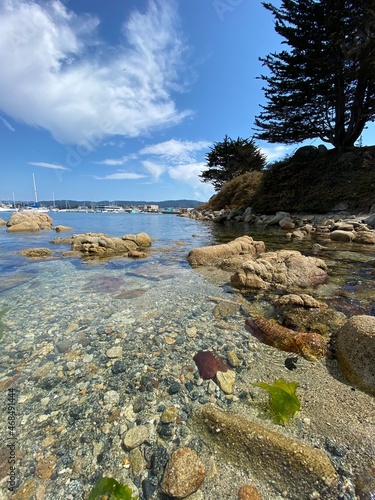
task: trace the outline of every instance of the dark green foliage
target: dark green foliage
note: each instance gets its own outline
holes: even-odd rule
[[[260,59],[270,72],[260,77],[266,84],[264,90],[267,103],[260,114],[255,120],[257,131],[255,137],[273,143],[291,144],[314,138],[319,138],[340,150],[345,150],[353,146],[361,134],[366,124],[375,120],[375,0],[283,0],[279,9],[270,3],[263,3],[264,7],[272,13],[275,19],[275,31],[284,38],[283,43],[289,46],[289,50],[285,49],[278,53],[272,53]]]
[[[294,416],[294,414],[300,410],[300,402],[296,394],[296,390],[299,385],[295,382],[287,382],[283,379],[276,379],[272,385],[270,385],[264,382],[254,383],[253,385],[257,386],[269,393],[269,402],[274,418],[275,423],[280,424],[284,424],[289,423],[290,419]]]
[[[354,213],[361,212],[367,213],[374,203],[375,179],[375,146],[365,148],[355,148],[351,152],[343,153],[331,150],[313,159],[293,157],[274,163],[263,175],[259,188],[252,198],[252,207],[257,213],[272,214],[278,211],[297,212],[328,213],[337,203],[343,202],[348,204],[348,209]]]
[[[252,139],[243,139],[238,137],[236,141],[225,135],[223,142],[214,143],[214,146],[206,156],[206,163],[207,169],[203,171],[200,176],[202,182],[211,182],[217,192],[220,190],[224,183],[246,172],[257,171],[262,170],[266,162],[266,158],[261,152]]]
[[[139,496],[133,497],[131,489],[127,486],[126,486],[112,478],[104,477],[98,480],[91,492],[89,496],[88,500],[100,500],[104,495],[110,499],[108,500],[137,500]]]

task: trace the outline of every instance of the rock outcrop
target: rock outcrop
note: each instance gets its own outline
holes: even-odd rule
[[[14,212],[9,219],[6,224],[8,228],[6,232],[36,232],[40,230],[48,230],[52,229],[52,225],[53,221],[51,217],[45,213],[41,213],[30,211],[22,211],[18,212]]]
[[[375,395],[375,316],[360,315],[349,318],[338,332],[335,340],[337,357],[340,366],[344,376],[351,383],[366,392]]]
[[[340,242],[351,242],[361,244],[375,244],[375,215],[363,216],[348,215],[345,211],[340,216],[340,212],[336,212],[326,215],[298,215],[280,211],[273,215],[260,215],[253,213],[250,206],[241,212],[232,210],[209,211],[211,210],[193,210],[186,216],[198,220],[205,220],[212,221],[216,223],[225,223],[229,221],[233,223],[244,223],[254,225],[260,227],[278,226],[287,237],[300,240],[306,238],[310,238],[313,234],[317,237],[323,237],[329,240]]]
[[[309,257],[302,255],[299,251],[285,250],[263,253],[252,259],[247,260],[235,274],[231,278],[231,285],[240,289],[267,289],[271,287],[288,290],[309,288],[324,282],[327,277],[327,266],[324,261],[315,257]]]
[[[131,234],[120,237],[111,237],[102,233],[97,234],[93,233],[73,235],[70,239],[62,240],[65,242],[70,241],[72,250],[78,252],[84,257],[97,258],[106,258],[118,255],[128,256],[135,252],[145,249],[151,246],[152,240],[147,233],[140,233],[136,235]],[[138,253],[136,257],[140,257]]]
[[[224,260],[234,256],[252,256],[264,251],[265,247],[264,243],[260,241],[254,241],[252,237],[248,236],[243,236],[225,244],[202,247],[191,250],[188,255],[188,262],[192,267],[203,266],[219,266]]]

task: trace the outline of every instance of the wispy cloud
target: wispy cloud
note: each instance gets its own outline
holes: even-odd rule
[[[121,171],[115,173],[103,176],[93,176],[94,179],[99,180],[135,180],[140,179],[145,177],[146,176],[142,174],[138,174],[130,172],[125,172]]]
[[[65,167],[60,165],[43,162],[29,162],[30,165],[46,168],[56,170],[69,170],[69,169]]]
[[[196,153],[203,150],[208,150],[212,143],[207,141],[186,141],[174,139],[147,146],[140,150],[138,154],[145,155],[153,155],[162,157],[176,164],[181,163],[188,162],[195,158]]]
[[[3,123],[10,131],[15,132],[15,128],[4,118],[0,116],[0,119]]]
[[[128,157],[124,156],[123,157],[116,159],[107,159],[100,161],[96,161],[93,163],[100,164],[110,166],[117,166],[124,165],[129,159]]]
[[[166,166],[158,163],[153,162],[149,160],[147,160],[142,162],[143,167],[151,174],[152,182],[158,182],[160,178],[163,173],[167,170]]]
[[[25,0],[8,0],[0,4],[0,66],[7,69],[0,73],[0,107],[7,115],[20,122],[46,129],[60,142],[76,144],[102,140],[111,136],[137,137],[156,128],[173,126],[192,114],[189,110],[178,110],[172,96],[173,92],[180,91],[183,85],[182,75],[186,49],[186,45],[179,32],[176,5],[173,0],[149,0],[147,10],[141,11],[134,10],[124,24],[121,43],[115,47],[108,47],[98,36],[99,19],[92,16],[75,14],[59,0],[38,3]]]

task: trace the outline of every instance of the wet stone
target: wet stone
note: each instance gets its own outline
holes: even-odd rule
[[[170,385],[169,390],[169,394],[171,394],[172,395],[177,393],[180,392],[181,388],[181,386],[178,382],[174,382]]]
[[[134,427],[127,432],[124,437],[123,441],[125,448],[131,450],[137,447],[147,440],[149,433],[149,428],[143,424],[138,426]]]
[[[56,349],[59,353],[63,353],[68,351],[71,347],[72,345],[72,341],[68,339],[64,339],[56,344]]]
[[[117,374],[122,373],[126,371],[126,366],[125,362],[118,360],[114,363],[114,364],[111,369],[113,374]]]

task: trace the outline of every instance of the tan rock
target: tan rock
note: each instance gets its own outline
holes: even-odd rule
[[[364,244],[375,244],[375,232],[373,231],[358,231],[355,233],[355,237],[354,241],[355,243]]]
[[[282,289],[289,288],[304,288],[314,286],[325,281],[327,274],[327,266],[324,261],[315,257],[305,256],[298,251],[288,250],[282,250],[274,252],[268,252],[261,254],[257,257],[244,263],[241,269],[236,272],[231,278],[231,285],[240,289],[252,288],[265,289],[272,287],[277,287]]]
[[[0,219],[0,227],[6,225],[6,221],[1,218]]]
[[[97,258],[106,258],[118,255],[123,255],[127,256],[130,252],[136,252],[140,249],[151,244],[151,238],[145,233],[139,233],[139,235],[128,235],[121,238],[119,237],[111,237],[102,233],[86,233],[84,234],[74,235],[71,241],[71,247],[73,251],[79,251],[84,257]]]
[[[21,250],[18,254],[31,258],[37,258],[48,257],[52,255],[52,250],[47,248],[31,248],[29,249]]]
[[[219,371],[217,371],[216,376],[216,380],[221,390],[226,394],[231,394],[233,393],[233,389],[235,382],[236,374],[233,370],[229,370],[225,372]]]
[[[8,226],[7,232],[11,233],[16,232],[36,232],[40,230],[40,228],[38,224],[34,221],[30,220],[31,221],[24,221],[17,224],[14,224],[9,227]]]
[[[143,425],[139,425],[130,429],[125,435],[123,441],[125,447],[129,450],[131,450],[139,446],[148,439],[149,435],[149,427]]]
[[[271,431],[269,428],[253,422],[237,415],[225,412],[211,405],[197,407],[191,422],[195,430],[212,445],[216,448],[226,461],[229,461],[241,470],[249,470],[251,474],[271,485],[290,500],[299,500],[303,498],[313,498],[317,491],[326,500],[336,500],[338,477],[336,472],[326,453],[301,441],[290,438],[280,432]]]
[[[71,227],[62,225],[59,225],[54,227],[55,231],[59,233],[60,232],[73,231],[73,229]]]
[[[204,480],[206,471],[204,466],[195,451],[189,448],[180,448],[173,452],[167,465],[164,474],[161,484],[162,491],[168,495],[175,498],[184,498],[198,490]]]
[[[345,377],[350,383],[371,394],[375,395],[375,316],[360,315],[349,318],[338,332],[336,339],[336,348],[337,358],[341,369]]]
[[[22,211],[18,212],[14,212],[11,216],[7,222],[8,230],[9,232],[22,231],[29,231],[48,230],[52,228],[52,218],[45,213],[41,213],[29,211]],[[15,228],[16,225],[19,228]]]
[[[330,238],[332,241],[347,242],[351,242],[353,241],[355,237],[355,233],[351,231],[345,230],[335,230],[330,233]]]
[[[295,224],[291,218],[289,217],[285,217],[278,222],[280,223],[278,223],[282,230],[291,230],[295,228]]]
[[[188,262],[192,267],[203,266],[218,266],[226,259],[235,255],[241,254],[242,255],[247,254],[250,256],[257,254],[259,251],[259,245],[249,236],[242,236],[226,244],[208,246],[204,247],[196,248],[190,251],[188,255]]]
[[[227,359],[229,363],[232,367],[237,367],[241,365],[242,363],[241,359],[238,358],[237,354],[234,350],[230,350],[232,351],[227,352]]]

